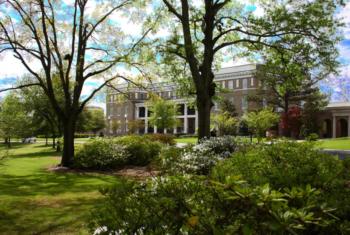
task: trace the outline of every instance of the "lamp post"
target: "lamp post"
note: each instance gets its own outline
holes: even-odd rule
[[[125,130],[125,134],[127,134],[127,122],[126,124],[127,120],[127,114],[125,114],[124,117],[124,122]]]

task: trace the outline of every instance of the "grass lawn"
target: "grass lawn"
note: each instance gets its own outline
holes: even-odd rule
[[[345,150],[350,150],[350,138],[338,138],[334,139],[328,139],[320,140],[318,141],[318,145],[320,148],[327,149]]]
[[[50,147],[46,147],[42,144],[14,144],[9,157],[0,163],[0,234],[88,234],[85,222],[91,208],[96,204],[100,202],[102,198],[98,191],[101,186],[107,186],[118,182],[118,178],[113,176],[98,174],[57,173],[49,172],[46,168],[56,165],[60,159],[57,153],[53,151]],[[4,151],[4,145],[0,145],[0,151]]]
[[[176,143],[181,143],[192,144],[196,144],[198,140],[198,138],[196,137],[178,137],[180,138],[175,138]]]

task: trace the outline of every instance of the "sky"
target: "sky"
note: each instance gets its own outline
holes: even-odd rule
[[[336,76],[331,76],[326,80],[320,84],[321,90],[331,95],[331,102],[346,101],[350,101],[350,2],[348,2],[345,7],[338,12],[337,17],[341,17],[346,25],[343,32],[344,34],[344,39],[339,45],[339,50],[340,54],[339,59],[341,66],[339,70],[339,74]],[[27,73],[26,69],[13,55],[13,53],[4,53],[0,55],[0,89],[13,86],[20,77]],[[119,13],[111,16],[111,20],[117,22],[122,31],[128,34],[133,34],[141,32],[141,26],[131,21],[125,16]],[[87,82],[84,87],[82,96],[83,98],[89,95],[95,87],[102,83],[102,80],[94,79]],[[226,67],[248,63],[247,59],[230,59],[223,62],[222,67]],[[105,102],[104,93],[99,93],[90,104],[91,105],[99,106],[105,108]],[[96,9],[98,0],[90,1],[88,11],[92,12]],[[260,8],[255,6],[253,6],[248,9],[259,15],[263,14]],[[34,62],[30,65],[34,67],[40,67],[39,62]],[[73,0],[62,0],[68,5],[72,4]],[[0,99],[6,94],[4,93],[0,93]],[[166,32],[162,31],[158,34],[166,34]],[[0,19],[3,13],[2,14],[0,10]],[[148,12],[151,9],[147,9]]]

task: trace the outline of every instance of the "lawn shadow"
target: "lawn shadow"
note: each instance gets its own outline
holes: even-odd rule
[[[0,210],[0,231],[7,231],[7,234],[81,234],[81,230],[87,230],[83,221],[87,221],[90,214],[85,212],[90,210],[95,205],[102,202],[102,198],[96,198],[78,197],[80,198],[68,199],[61,199],[57,200],[53,199],[49,200],[44,204],[39,201],[41,200],[26,200],[10,202],[4,208],[11,208],[11,210],[3,211]]]
[[[56,195],[66,193],[75,193],[96,191],[101,185],[111,185],[118,182],[117,177],[115,176],[95,175],[83,174],[85,175],[70,173],[54,173],[46,172],[43,169],[42,173],[22,176],[5,174],[0,174],[0,196],[19,196]]]
[[[11,155],[11,158],[35,158],[52,157],[60,157],[61,155],[61,153],[53,150],[45,150],[43,151],[30,153],[26,153],[20,154]]]

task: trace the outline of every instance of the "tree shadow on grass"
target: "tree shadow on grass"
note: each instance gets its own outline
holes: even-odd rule
[[[30,175],[20,176],[14,175],[0,174],[0,196],[21,196],[56,195],[66,193],[71,193],[90,192],[98,190],[102,185],[111,185],[118,182],[118,177],[99,175],[91,175],[85,174],[83,175],[71,173],[48,173],[44,171],[41,173]]]
[[[101,198],[86,198],[67,199],[58,201],[52,201],[56,204],[49,204],[44,205],[37,201],[30,201],[26,200],[13,202],[8,203],[2,207],[3,211],[0,210],[0,232],[8,232],[5,234],[80,234],[81,231],[86,229],[85,223],[90,215],[89,210],[95,205],[102,202]],[[9,209],[5,211],[6,207]]]
[[[34,158],[51,157],[59,157],[62,155],[58,152],[53,151],[55,150],[44,150],[42,151],[30,153],[27,153],[11,155],[11,158]]]

